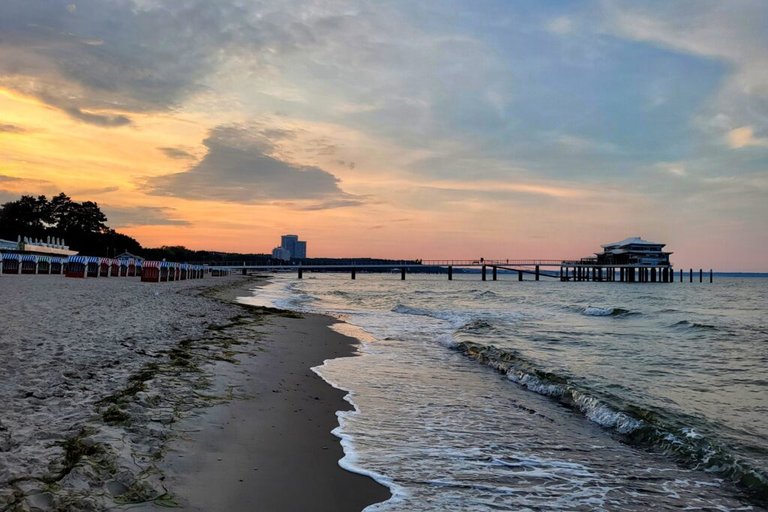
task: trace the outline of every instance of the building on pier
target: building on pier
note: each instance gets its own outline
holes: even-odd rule
[[[596,253],[596,263],[599,265],[630,265],[653,266],[670,266],[670,262],[669,258],[672,252],[666,252],[662,250],[666,244],[655,243],[644,240],[639,236],[637,237],[627,238],[619,242],[611,243],[602,245],[603,253]]]

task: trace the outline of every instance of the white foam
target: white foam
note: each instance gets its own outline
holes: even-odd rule
[[[533,375],[513,369],[511,369],[507,374],[507,378],[511,381],[519,384],[534,392],[547,396],[556,397],[562,396],[565,390],[561,385],[543,382]]]
[[[574,392],[574,396],[575,402],[584,415],[592,421],[606,428],[614,428],[618,433],[626,434],[635,431],[643,425],[642,421],[631,417],[621,412],[616,411],[601,402],[595,398],[578,392]]]
[[[340,467],[350,472],[366,476],[370,478],[389,489],[392,495],[390,499],[384,502],[371,505],[364,510],[368,511],[376,511],[381,504],[385,503],[389,506],[394,505],[403,500],[406,494],[403,488],[395,484],[392,479],[380,473],[361,467],[358,463],[358,453],[355,448],[351,435],[346,433],[345,428],[349,417],[360,414],[358,405],[354,401],[353,393],[344,388],[324,374],[323,369],[330,360],[326,360],[322,365],[310,368],[312,371],[333,387],[346,393],[344,398],[354,409],[350,411],[337,411],[336,415],[340,424],[330,432],[340,440],[344,455],[338,462]]]
[[[615,308],[605,308],[589,306],[583,310],[582,314],[589,316],[609,316],[613,314]]]

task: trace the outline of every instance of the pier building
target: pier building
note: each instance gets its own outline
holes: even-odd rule
[[[670,262],[669,257],[673,252],[666,252],[662,250],[666,244],[655,243],[644,240],[639,236],[625,239],[619,242],[611,243],[602,245],[603,253],[596,253],[598,265],[636,265],[669,266]]]

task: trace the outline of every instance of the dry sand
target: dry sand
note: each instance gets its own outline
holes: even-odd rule
[[[0,396],[3,407],[0,417],[0,511],[51,510],[155,509],[159,506],[177,506],[185,510],[357,510],[389,496],[388,490],[367,478],[344,471],[337,464],[342,455],[338,440],[329,433],[336,425],[335,411],[348,407],[340,392],[327,385],[308,369],[328,358],[352,354],[351,340],[328,330],[328,318],[315,316],[301,319],[226,302],[252,284],[238,277],[151,284],[128,278],[68,279],[58,276],[4,276],[0,276]]]

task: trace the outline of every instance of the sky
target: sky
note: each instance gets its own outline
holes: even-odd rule
[[[0,5],[0,204],[27,194],[67,194],[77,201],[96,200],[114,228],[147,246],[176,245],[221,251],[270,252],[282,234],[293,233],[308,241],[309,257],[374,257],[438,259],[551,259],[589,256],[603,244],[635,236],[666,244],[676,267],[768,272],[768,1],[532,1],[142,0],[1,0]]]

